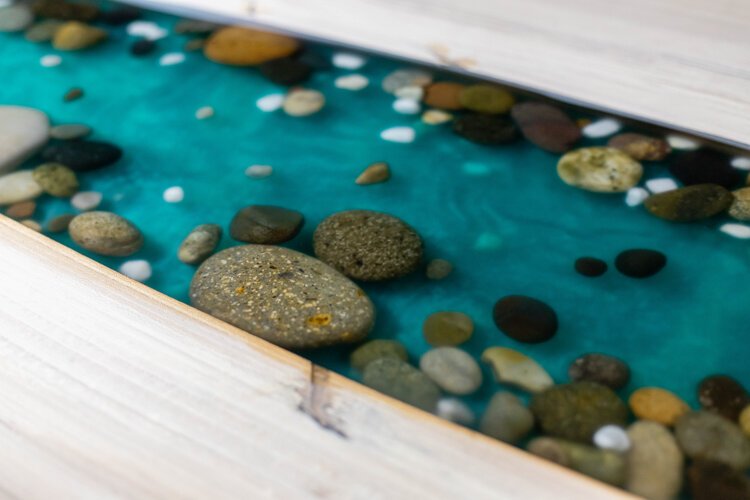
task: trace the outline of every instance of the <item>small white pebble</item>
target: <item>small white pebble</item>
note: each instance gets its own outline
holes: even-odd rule
[[[456,398],[445,397],[439,400],[437,404],[436,413],[439,417],[443,418],[452,422],[467,426],[473,425],[476,419],[474,412],[463,402]]]
[[[354,70],[358,70],[366,63],[366,59],[358,54],[348,53],[342,53],[335,53],[332,58],[332,64],[336,67],[344,69]]]
[[[161,56],[159,60],[159,65],[164,66],[169,66],[179,64],[185,61],[185,54],[177,52],[173,52],[171,53],[167,53]]]
[[[204,106],[195,111],[195,116],[197,120],[203,120],[214,116],[215,112],[213,107],[209,106]]]
[[[622,125],[618,120],[611,118],[605,118],[603,119],[597,120],[585,126],[581,131],[583,135],[589,138],[600,138],[609,136],[614,134],[621,129]]]
[[[635,187],[628,190],[626,194],[625,201],[626,205],[632,207],[637,206],[641,204],[649,197],[649,193],[646,189],[639,187]]]
[[[605,425],[597,430],[593,437],[594,444],[599,448],[605,450],[609,450],[622,453],[627,451],[631,448],[631,443],[627,432],[621,427],[614,425]]]
[[[673,179],[669,178],[657,178],[646,181],[646,186],[648,190],[655,194],[661,193],[674,190],[678,188],[677,183]]]
[[[380,137],[384,140],[391,142],[404,143],[410,143],[414,141],[416,134],[414,128],[403,126],[387,128],[381,132]]]
[[[54,54],[51,54],[40,57],[40,62],[41,66],[46,67],[54,67],[59,66],[62,62],[62,58],[58,55]]]
[[[145,38],[152,41],[164,38],[168,35],[168,31],[154,23],[149,21],[141,21],[140,20],[129,23],[126,30],[128,35],[132,36]]]
[[[357,91],[361,90],[365,88],[369,85],[369,79],[361,74],[353,74],[342,76],[337,78],[334,82],[335,87],[342,89],[353,91]]]
[[[252,178],[264,178],[270,176],[273,172],[273,167],[269,165],[256,165],[258,164],[250,166],[245,169],[245,175]]]
[[[83,191],[75,194],[71,199],[71,205],[78,210],[83,211],[93,210],[99,206],[103,197],[102,193],[94,191]]]
[[[437,125],[442,124],[448,122],[453,119],[453,115],[447,112],[440,110],[432,109],[424,112],[422,116],[422,120],[425,124],[432,125]]]
[[[494,233],[489,232],[481,233],[475,242],[474,247],[477,250],[483,251],[490,250],[494,250],[498,249],[502,247],[503,242],[502,238],[498,235]]]
[[[665,138],[672,149],[683,150],[693,150],[698,149],[699,145],[696,141],[682,136],[676,135],[669,135]]]
[[[742,170],[750,170],[750,157],[736,157],[731,160],[731,164],[734,168]]]
[[[742,224],[732,223],[725,223],[718,229],[722,232],[731,236],[741,239],[750,239],[750,227]]]
[[[397,89],[394,93],[396,97],[401,98],[411,99],[419,101],[423,98],[424,92],[424,88],[417,86],[407,86]]]
[[[145,260],[130,260],[123,263],[119,268],[119,272],[130,278],[140,282],[143,282],[149,279],[152,275],[152,268],[149,262]]]
[[[415,100],[407,98],[399,98],[394,101],[393,106],[394,111],[401,114],[418,114],[421,110],[421,106],[419,102]]]
[[[256,105],[261,111],[266,112],[272,112],[277,110],[281,108],[283,104],[285,98],[285,94],[271,94],[260,98],[256,101]]]
[[[166,189],[163,193],[163,198],[165,202],[172,203],[178,203],[184,200],[184,191],[182,187],[178,186],[173,186]]]

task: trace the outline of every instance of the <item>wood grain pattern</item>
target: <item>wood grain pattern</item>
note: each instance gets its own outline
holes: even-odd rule
[[[621,3],[596,0],[309,0],[130,0],[133,4],[156,7],[185,15],[198,15],[222,21],[258,24],[319,39],[329,40],[424,63],[442,65],[448,60],[470,63],[455,69],[505,82],[575,103],[662,125],[743,148],[750,148],[750,29],[750,3],[745,0],[630,0]]]
[[[150,289],[0,215],[0,258],[3,274],[0,297],[0,498],[48,499],[81,498],[144,498],[345,499],[443,498],[506,499],[546,498],[554,490],[555,499],[625,499],[629,495],[387,398]]]

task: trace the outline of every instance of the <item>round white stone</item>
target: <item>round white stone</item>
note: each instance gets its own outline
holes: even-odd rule
[[[174,186],[166,189],[163,193],[163,198],[165,202],[172,203],[178,203],[184,200],[184,191],[182,187],[178,186]]]
[[[621,427],[614,425],[605,425],[597,430],[593,437],[594,444],[599,448],[605,450],[609,450],[622,453],[627,451],[631,448],[631,443],[626,431]]]
[[[145,38],[154,41],[168,36],[168,31],[154,23],[149,21],[143,21],[140,20],[129,23],[126,30],[128,35]]]
[[[674,190],[679,187],[673,179],[669,178],[657,178],[649,180],[645,183],[648,190],[655,194],[661,193]]]
[[[391,142],[404,143],[410,143],[414,141],[416,134],[414,128],[403,126],[399,126],[386,129],[381,132],[380,137],[384,140]]]
[[[639,187],[635,187],[628,190],[626,194],[625,201],[626,205],[632,207],[637,206],[641,204],[648,198],[650,194],[646,189]]]
[[[399,98],[394,101],[393,106],[394,111],[401,114],[418,114],[421,110],[421,106],[419,102],[415,100],[407,98]]]
[[[203,120],[214,116],[215,112],[213,107],[209,106],[204,106],[195,111],[195,116],[197,120]]]
[[[285,98],[285,94],[271,94],[260,98],[256,101],[256,105],[261,111],[266,112],[272,112],[277,110],[281,108],[283,104]]]
[[[731,160],[731,164],[734,168],[742,170],[750,170],[750,157],[736,157]]]
[[[31,170],[21,170],[0,176],[0,205],[8,205],[19,202],[30,200],[36,198],[42,194],[42,189],[34,179]]]
[[[171,53],[167,53],[161,56],[158,63],[162,66],[169,66],[179,64],[185,61],[185,54],[177,52],[173,52]]]
[[[739,239],[746,239],[750,238],[750,226],[734,223],[726,223],[720,226],[719,230],[724,233]]]
[[[700,145],[699,143],[691,139],[682,136],[676,135],[669,135],[665,138],[672,149],[681,150],[693,150],[697,149]]]
[[[423,98],[424,94],[424,88],[417,86],[406,86],[396,90],[394,93],[395,97],[402,98],[411,99],[419,101]]]
[[[40,65],[44,67],[54,67],[59,66],[62,62],[61,56],[54,54],[51,54],[40,57]]]
[[[35,109],[16,106],[0,106],[0,173],[13,170],[47,143],[49,139],[49,120],[46,114]]]
[[[603,119],[597,120],[585,126],[582,130],[583,135],[590,138],[600,138],[609,136],[614,134],[622,128],[622,124],[618,120],[611,118],[605,118]]]
[[[349,53],[345,53],[341,52],[333,55],[332,59],[332,63],[335,67],[352,70],[356,70],[362,67],[366,62],[365,58],[357,54]]]
[[[273,170],[272,166],[268,165],[259,165],[255,164],[257,165],[252,165],[246,168],[245,175],[252,178],[264,178],[269,176],[272,174]]]
[[[78,210],[85,211],[93,210],[99,206],[103,197],[102,193],[94,191],[82,191],[75,194],[71,199],[71,205]]]
[[[456,398],[444,397],[437,402],[436,414],[440,417],[455,423],[466,426],[472,426],[476,419],[474,412],[462,401]]]
[[[361,74],[352,74],[343,76],[337,78],[334,82],[335,87],[346,90],[354,91],[358,91],[366,88],[369,84],[369,79]]]
[[[152,267],[148,261],[138,259],[140,260],[130,260],[123,263],[119,268],[119,272],[124,275],[139,282],[143,282],[149,279],[152,275]]]

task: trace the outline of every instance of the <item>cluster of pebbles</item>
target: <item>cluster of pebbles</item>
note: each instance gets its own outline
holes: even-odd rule
[[[359,283],[393,281],[422,270],[428,280],[449,279],[454,266],[444,259],[425,260],[425,243],[416,229],[394,215],[370,210],[349,210],[331,214],[316,226],[312,240],[313,256],[278,246],[297,238],[306,222],[304,214],[290,208],[266,205],[240,207],[226,228],[237,245],[217,253],[225,228],[210,221],[195,227],[180,244],[176,258],[197,268],[189,290],[193,306],[282,347],[301,349],[354,343],[349,362],[367,386],[508,443],[524,444],[530,452],[650,499],[677,498],[685,485],[695,499],[750,499],[750,395],[741,382],[724,375],[710,375],[696,388],[701,407],[697,410],[663,387],[643,387],[632,392],[626,402],[620,395],[632,378],[625,361],[602,353],[586,353],[571,361],[566,382],[558,383],[528,354],[500,345],[487,347],[478,360],[462,348],[473,336],[474,320],[460,311],[438,311],[424,319],[423,338],[432,347],[414,363],[405,345],[393,339],[366,340],[375,323],[376,309]],[[395,96],[395,111],[419,114],[426,125],[448,125],[461,139],[496,148],[523,138],[544,150],[560,156],[556,171],[563,184],[594,193],[625,193],[629,205],[643,204],[647,213],[670,222],[695,222],[725,214],[739,221],[750,221],[750,192],[740,171],[722,153],[700,148],[672,157],[672,145],[663,138],[621,131],[619,122],[609,119],[581,124],[550,102],[522,100],[497,84],[436,81],[423,69],[401,69],[382,80],[383,90]],[[139,252],[145,239],[135,224],[114,213],[95,210],[103,197],[97,192],[79,192],[79,175],[116,164],[123,154],[117,145],[88,138],[94,131],[82,124],[52,126],[43,111],[13,106],[0,106],[0,206],[27,226],[52,233],[68,231],[73,241],[84,249],[104,256],[127,257]],[[319,90],[300,87],[315,71],[328,65],[290,37],[252,29],[183,20],[174,31],[190,36],[185,51],[201,50],[213,63],[255,68],[270,81],[290,88],[287,93],[263,97],[257,104],[264,112],[279,109],[291,117],[306,117],[322,110],[327,100]],[[95,5],[49,0],[0,7],[0,31],[23,32],[30,42],[51,44],[59,51],[85,50],[108,40],[107,25],[128,24],[128,33],[136,37],[129,49],[133,57],[145,57],[156,50],[161,28],[139,20],[140,12],[127,6],[101,12]],[[529,295],[500,296],[489,311],[501,335],[528,346],[550,341],[557,333],[560,319],[553,307]],[[624,249],[612,262],[621,275],[642,280],[658,274],[667,264],[667,256],[657,249]],[[49,220],[44,228],[32,218],[41,195],[71,199],[71,213]],[[608,262],[596,256],[571,257],[573,271],[591,279],[608,272]],[[360,186],[387,182],[392,174],[389,164],[375,161],[353,181]],[[639,187],[648,163],[669,160],[673,180]],[[472,395],[488,382],[498,387],[479,419],[461,398]],[[355,92],[370,84],[364,76],[353,74],[337,79],[336,86]],[[412,129],[399,127],[382,132],[382,139],[408,143],[416,135]],[[354,71],[364,63],[358,55],[339,53],[331,64]],[[139,259],[122,264],[132,275],[149,278],[148,263]],[[609,139],[606,146],[575,148],[584,137]],[[272,175],[271,166],[254,165],[246,172],[251,178]],[[198,119],[210,118],[214,111],[204,107],[195,114]],[[495,381],[485,381],[480,363],[488,367]],[[82,98],[82,89],[73,89],[66,99]],[[174,190],[164,200],[178,201],[183,194]],[[35,167],[17,170],[33,161]],[[690,142],[670,141],[677,147]]]

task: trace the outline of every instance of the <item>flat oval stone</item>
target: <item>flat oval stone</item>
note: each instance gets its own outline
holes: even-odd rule
[[[433,346],[457,346],[469,340],[473,334],[474,326],[472,319],[464,313],[452,311],[441,311],[429,315],[423,324],[423,333],[426,341]]]
[[[423,256],[423,243],[416,231],[400,219],[385,213],[365,210],[352,210],[333,214],[320,223],[314,234],[314,249],[316,256],[349,277],[364,281],[380,281],[398,278],[413,272],[420,266]]]
[[[648,278],[660,272],[667,265],[667,257],[661,252],[655,250],[645,249],[630,249],[622,252],[616,257],[615,266],[618,271],[627,276],[634,278]]]
[[[734,422],[737,422],[740,414],[744,408],[750,404],[750,395],[740,382],[731,377],[724,375],[713,375],[703,379],[698,386],[698,398],[699,402],[704,409],[715,412]]]
[[[460,100],[460,96],[466,85],[455,82],[436,82],[425,87],[423,102],[427,105],[436,108],[446,110],[455,110],[464,109]]]
[[[609,147],[621,150],[632,158],[639,161],[661,161],[671,152],[671,148],[668,142],[662,139],[651,137],[645,135],[634,133],[623,133],[613,137],[607,142]]]
[[[199,309],[264,339],[286,348],[310,348],[361,341],[369,333],[374,321],[374,307],[367,295],[356,285],[326,264],[296,251],[280,247],[261,245],[243,245],[224,250],[210,257],[199,268],[191,281],[190,296],[192,304]]]
[[[84,138],[91,134],[92,130],[90,127],[82,124],[63,124],[55,126],[50,129],[50,137],[54,139],[63,140],[74,140]]]
[[[80,141],[67,141],[50,145],[43,150],[42,155],[43,159],[49,162],[53,162],[62,164],[77,172],[94,170],[108,166],[114,163],[120,159],[122,155],[122,150],[118,147],[108,143],[96,141],[78,140]]]
[[[547,437],[538,437],[529,442],[527,450],[533,454],[574,470],[593,478],[617,486],[622,486],[625,480],[626,470],[625,460],[622,454],[560,439]]]
[[[283,111],[288,115],[296,117],[302,117],[314,114],[321,110],[325,104],[325,96],[320,92],[316,90],[304,89],[297,89],[288,93],[283,102],[282,107]]]
[[[437,347],[424,354],[420,360],[420,369],[436,383],[440,388],[449,393],[460,395],[465,395],[473,393],[481,386],[482,380],[481,369],[475,360],[467,353],[454,347]]]
[[[609,387],[614,390],[620,389],[626,385],[630,379],[630,368],[625,362],[612,356],[598,353],[590,353],[581,356],[574,360],[569,367],[568,374],[572,381],[587,381],[596,382]]]
[[[640,163],[636,161],[618,149],[602,147],[590,147],[574,150],[564,155],[559,161],[557,167],[558,175],[566,184],[589,191],[607,193],[624,192],[637,185],[643,174],[643,169]]]
[[[452,126],[452,130],[458,135],[466,139],[479,144],[488,145],[500,145],[509,143],[515,141],[518,136],[516,127],[508,118],[489,115],[475,114],[469,114],[458,117],[454,120]]]
[[[744,221],[750,221],[750,187],[738,189],[732,192],[734,198],[729,208],[728,212],[731,217],[737,220]]]
[[[632,393],[628,401],[632,412],[639,419],[654,421],[664,425],[671,426],[683,415],[691,410],[686,402],[670,391],[656,387],[645,387],[637,390]]]
[[[440,398],[440,389],[426,374],[397,358],[387,357],[378,359],[368,364],[365,368],[363,376],[363,383],[368,386],[385,394],[427,411],[431,412],[435,410],[437,403]]]
[[[625,484],[625,488],[632,493],[650,499],[671,499],[676,498],[681,489],[683,477],[683,455],[675,439],[670,431],[659,423],[648,421],[638,421],[631,425],[628,430],[631,446],[627,456],[627,478]]]
[[[22,31],[31,25],[34,20],[34,16],[29,6],[23,3],[18,3],[20,4],[0,7],[0,32],[17,32]]]
[[[489,84],[476,84],[465,87],[460,94],[460,103],[467,109],[481,113],[494,114],[503,114],[509,112],[515,101],[512,95],[506,90],[498,86]]]
[[[282,35],[239,26],[231,26],[219,29],[210,36],[204,47],[204,53],[207,58],[218,63],[239,66],[254,66],[272,60],[290,56],[299,50],[300,46],[295,39]]]
[[[729,189],[742,185],[744,178],[742,172],[732,167],[729,156],[712,150],[700,149],[695,151],[688,152],[679,156],[670,164],[669,169],[672,175],[680,181],[685,186],[704,184],[716,184]]]
[[[407,350],[403,344],[395,340],[381,339],[374,339],[362,345],[352,352],[350,359],[350,363],[353,368],[361,372],[365,369],[368,364],[378,359],[389,357],[393,358],[406,362],[408,358]]]
[[[723,212],[730,207],[734,199],[730,191],[717,184],[697,184],[653,195],[644,200],[644,205],[651,214],[657,217],[674,222],[693,222],[707,219]]]
[[[59,197],[71,197],[79,190],[79,183],[75,173],[67,167],[58,163],[47,163],[39,166],[34,169],[32,174],[34,179],[41,187],[44,192],[52,196]]]
[[[0,173],[11,171],[37,152],[40,148],[46,144],[49,138],[49,120],[47,115],[35,109],[16,106],[0,106]]]
[[[558,321],[555,311],[545,303],[534,298],[518,295],[511,295],[501,299],[494,305],[493,316],[496,326],[507,335],[517,341],[527,343],[537,343],[544,342],[550,339],[557,333]]]
[[[407,68],[393,71],[382,80],[382,88],[387,92],[393,94],[402,88],[407,87],[422,87],[431,83],[433,79],[432,74],[424,70],[415,68]]]
[[[738,470],[743,470],[750,467],[750,441],[736,424],[714,413],[706,411],[688,412],[678,420],[675,426],[675,435],[680,446],[686,455],[693,459],[703,459],[712,460],[726,464]]]
[[[587,277],[597,277],[602,275],[607,271],[608,267],[606,262],[600,259],[592,257],[580,257],[575,261],[574,268],[580,274]]]
[[[25,202],[20,202],[10,205],[6,211],[5,215],[13,219],[18,220],[26,219],[32,217],[36,209],[36,203],[33,201],[23,201]]]
[[[0,176],[0,205],[9,205],[20,202],[34,199],[41,195],[43,191],[40,185],[35,181],[31,170],[22,170]]]
[[[517,351],[502,347],[489,347],[482,353],[481,361],[490,365],[497,381],[501,383],[512,385],[533,393],[545,390],[554,385],[553,380],[544,368],[531,358]]]
[[[547,151],[555,153],[562,153],[568,151],[581,137],[581,131],[577,124],[570,119],[561,109],[545,103],[537,102],[522,102],[514,105],[511,111],[511,116],[521,131],[525,138],[537,146]]]
[[[690,498],[694,500],[750,500],[750,481],[744,473],[722,463],[708,460],[694,460],[686,472],[689,485]]]
[[[261,64],[259,68],[262,75],[273,83],[286,86],[299,84],[307,80],[311,75],[313,71],[313,67],[301,60],[295,58],[288,57],[284,58],[276,59]]]
[[[78,215],[70,221],[68,229],[71,238],[80,246],[97,254],[109,256],[129,256],[140,250],[143,244],[143,235],[132,223],[120,216],[110,212],[94,211]]]
[[[239,210],[234,217],[230,226],[230,235],[235,240],[249,243],[262,244],[279,244],[293,239],[300,231],[304,224],[304,217],[302,213],[281,207],[265,205],[252,205]]]
[[[534,395],[531,402],[530,408],[541,425],[542,431],[553,436],[588,443],[597,429],[608,424],[624,426],[627,422],[628,411],[625,405],[613,391],[605,386],[593,382],[583,381],[554,386]]]
[[[52,41],[55,49],[65,51],[73,51],[82,50],[96,45],[108,38],[108,34],[105,30],[77,21],[69,21],[58,28],[55,33]]]
[[[215,224],[203,224],[194,228],[182,242],[178,250],[178,259],[185,264],[194,265],[198,265],[214,253],[220,242],[222,234],[222,228]]]
[[[505,442],[515,444],[529,434],[534,425],[534,417],[532,413],[517,396],[509,392],[500,391],[494,394],[489,403],[480,421],[480,432]]]

